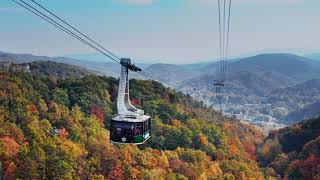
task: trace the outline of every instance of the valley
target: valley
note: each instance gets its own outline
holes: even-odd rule
[[[315,117],[320,115],[319,111],[314,109],[319,109],[320,97],[319,99],[320,87],[319,81],[320,75],[320,63],[311,59],[289,54],[264,54],[234,61],[228,64],[228,75],[223,92],[224,97],[223,110],[227,116],[234,117],[258,126],[265,132],[287,126],[304,119]],[[215,96],[215,89],[213,85],[215,79],[218,75],[215,70],[218,66],[211,66],[212,71],[209,73],[203,69],[201,71],[207,73],[182,81],[175,89],[190,94],[197,99],[203,101],[209,106],[213,106],[214,109],[219,110],[218,102]],[[312,112],[307,111],[312,108]]]

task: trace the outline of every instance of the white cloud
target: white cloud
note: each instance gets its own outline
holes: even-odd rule
[[[291,5],[300,4],[309,1],[315,1],[313,0],[232,0],[232,3],[236,5],[250,5],[248,4],[257,5]],[[200,3],[211,4],[217,4],[217,0],[191,0],[191,1]],[[223,0],[219,0],[222,2],[223,2]],[[226,1],[229,2],[228,0]]]
[[[141,5],[145,6],[150,5],[156,2],[158,0],[118,0],[119,2],[127,4],[136,5]]]

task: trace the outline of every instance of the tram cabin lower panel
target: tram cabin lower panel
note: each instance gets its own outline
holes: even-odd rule
[[[147,141],[150,137],[151,127],[151,120],[150,116],[143,115],[143,116],[137,119],[135,118],[122,118],[119,116],[112,118],[110,126],[110,139],[111,143],[126,144],[132,144],[137,145],[142,144]]]

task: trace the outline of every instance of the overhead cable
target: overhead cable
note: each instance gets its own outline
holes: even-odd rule
[[[109,58],[114,61],[118,63],[119,63],[118,59],[117,59],[106,53],[101,50],[76,34],[56,21],[52,18],[43,13],[39,10],[23,0],[10,0],[12,1],[29,11],[46,21],[51,24],[57,28],[61,30],[85,44],[97,51],[101,53]],[[18,2],[19,1],[21,2]]]
[[[58,16],[53,13],[53,12],[49,10],[45,7],[40,4],[34,0],[31,0],[31,1],[44,10],[62,22],[66,25],[74,30],[86,38],[93,43],[101,48],[107,52],[115,58],[119,60],[120,60],[120,58],[110,51],[105,48],[89,37],[85,34],[81,32],[76,28],[69,23],[64,20]]]

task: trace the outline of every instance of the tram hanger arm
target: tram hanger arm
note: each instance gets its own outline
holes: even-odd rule
[[[142,71],[142,69],[131,63],[123,62],[121,60],[120,64],[126,67],[130,70],[135,72],[140,71]]]
[[[215,84],[214,82],[214,86],[224,86],[224,83],[220,82],[216,82]]]

